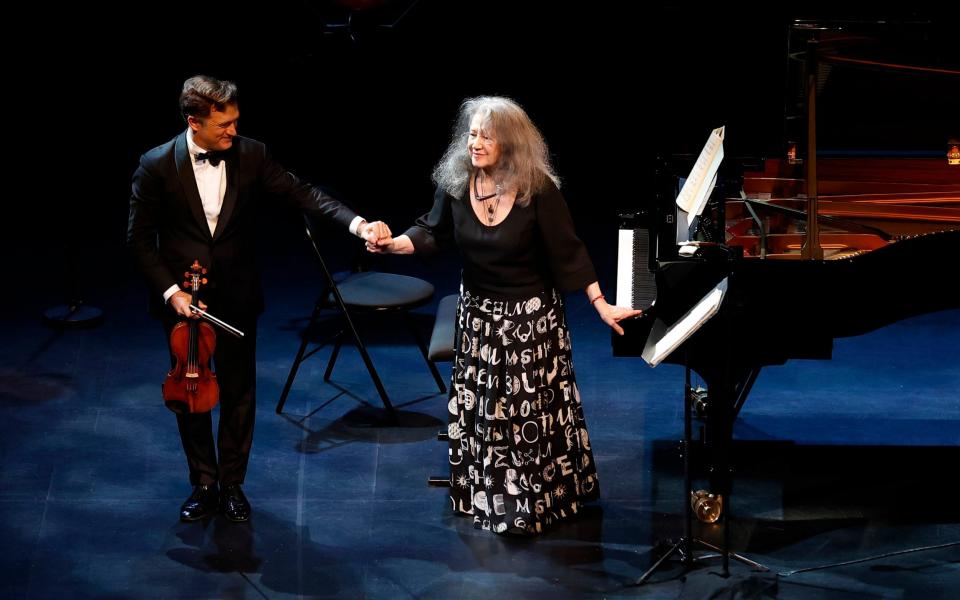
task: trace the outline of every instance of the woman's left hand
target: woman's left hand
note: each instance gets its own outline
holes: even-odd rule
[[[622,328],[618,323],[621,320],[642,315],[642,310],[623,307],[608,304],[604,299],[599,299],[594,304],[602,320],[614,330],[617,334],[621,335],[625,334]]]

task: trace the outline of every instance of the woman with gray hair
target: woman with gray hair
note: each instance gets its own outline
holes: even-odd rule
[[[582,503],[599,498],[598,479],[573,368],[570,337],[565,317],[563,291],[583,290],[603,321],[622,335],[618,321],[641,313],[606,303],[586,249],[577,236],[541,133],[517,103],[504,97],[477,97],[463,102],[449,147],[432,174],[437,187],[432,210],[401,236],[366,243],[371,252],[428,254],[457,246],[463,261],[461,292],[457,310],[454,365],[449,403],[450,485],[454,512],[472,515],[476,527],[500,533],[535,534],[551,523],[578,513]]]

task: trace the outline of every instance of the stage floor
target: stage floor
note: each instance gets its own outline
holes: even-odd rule
[[[960,545],[960,528],[952,487],[960,445],[960,310],[918,317],[857,338],[837,340],[832,361],[796,361],[763,371],[737,423],[731,548],[770,568],[766,575],[732,562],[730,578],[719,577],[720,561],[706,560],[688,571],[671,562],[640,589],[632,585],[653,562],[657,544],[682,534],[682,472],[677,448],[682,432],[682,369],[668,364],[652,370],[638,359],[612,358],[608,332],[579,293],[568,298],[575,365],[601,481],[602,501],[537,539],[513,539],[473,529],[471,522],[453,516],[444,490],[425,486],[428,476],[445,473],[446,448],[435,437],[445,425],[446,404],[415,349],[402,338],[373,334],[372,357],[400,413],[400,427],[383,426],[379,400],[354,349],[344,348],[331,385],[321,382],[327,349],[303,365],[283,415],[273,412],[317,289],[312,265],[302,256],[275,274],[258,335],[259,399],[255,440],[245,490],[255,509],[249,524],[233,524],[218,516],[207,522],[180,524],[177,509],[190,490],[173,417],[158,397],[166,361],[160,327],[146,316],[140,283],[122,281],[103,303],[105,323],[92,330],[57,332],[41,325],[38,312],[3,315],[0,381],[0,595],[7,598],[491,598],[775,597],[784,598],[950,598],[960,584]],[[696,525],[697,536],[718,542],[719,526]],[[434,305],[418,311],[419,325],[428,330]],[[809,571],[802,570],[844,561],[850,564]],[[455,280],[455,273],[439,277],[442,286]]]

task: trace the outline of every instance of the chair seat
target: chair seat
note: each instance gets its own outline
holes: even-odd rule
[[[454,343],[456,312],[459,294],[452,294],[444,297],[439,302],[435,321],[429,344],[428,357],[431,361],[440,362],[452,361],[454,357]]]
[[[374,309],[411,308],[427,303],[434,295],[434,286],[428,282],[418,278],[402,275],[378,272],[359,272],[351,275],[337,286],[346,305],[356,307]],[[335,302],[332,291],[326,300],[331,303]]]

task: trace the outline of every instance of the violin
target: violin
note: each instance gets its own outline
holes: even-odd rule
[[[174,412],[180,414],[209,412],[219,401],[219,388],[215,374],[210,367],[216,344],[216,333],[210,324],[194,319],[187,319],[176,324],[170,334],[170,348],[175,361],[174,367],[169,371],[162,386],[162,394],[165,405]],[[195,260],[189,271],[184,273],[185,280],[183,286],[191,291],[191,305],[196,305],[200,286],[207,284],[206,269]]]

